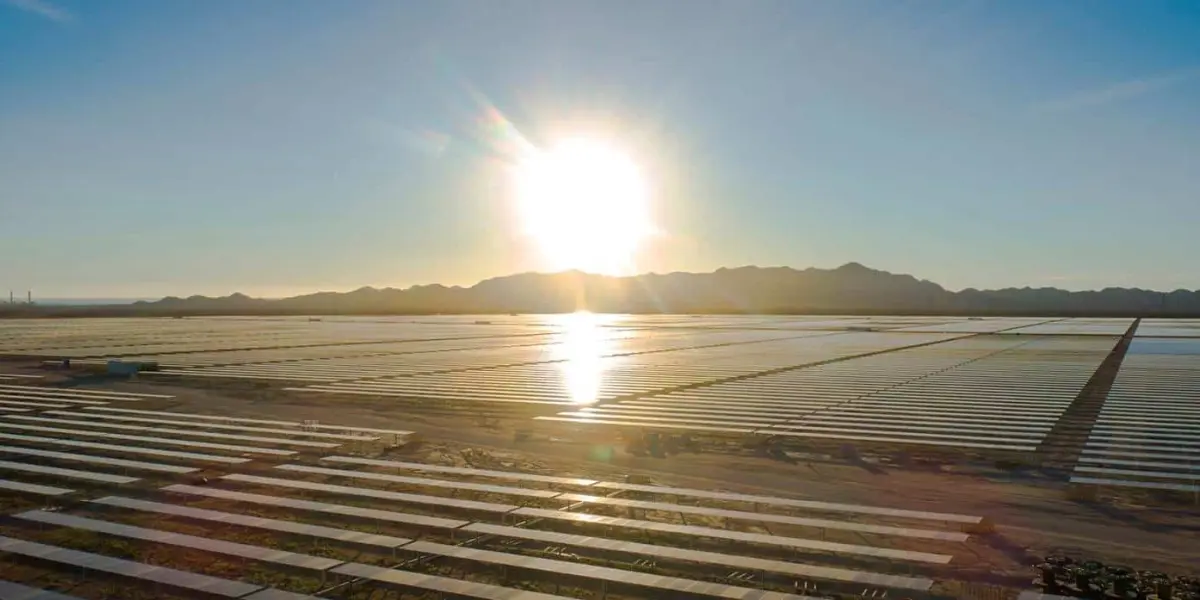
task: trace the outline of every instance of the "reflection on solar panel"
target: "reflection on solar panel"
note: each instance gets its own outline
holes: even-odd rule
[[[0,470],[16,471],[49,477],[57,477],[89,481],[101,483],[124,484],[135,482],[138,478],[53,467],[0,460]]]
[[[312,571],[325,571],[344,562],[338,560],[207,538],[109,522],[61,513],[36,510],[13,515],[21,519],[123,537],[183,547]]]
[[[104,457],[36,449],[13,446],[0,445],[0,454],[12,454],[24,456],[31,456],[75,462],[79,462],[106,465],[131,469],[180,474],[195,472],[196,468]]]
[[[411,541],[410,539],[307,524],[294,521],[286,521],[161,503],[120,497],[109,496],[90,501],[97,504],[187,518],[195,520],[229,524],[325,539],[342,543],[386,549],[390,550]]]
[[[158,584],[174,589],[230,598],[240,598],[263,588],[260,586],[136,562],[6,537],[0,535],[0,552],[25,556],[30,558],[53,562],[74,567]]]
[[[696,334],[714,337],[708,345],[670,348],[638,354],[636,365],[614,350],[599,350],[596,358],[597,368],[603,371],[594,399],[602,402],[625,397],[664,392],[672,388],[716,382],[729,376],[744,375],[782,366],[792,366],[952,338],[945,334],[917,334],[890,336],[873,333],[845,333],[838,335],[821,335],[762,331],[710,332]],[[557,357],[552,350],[549,357],[537,357],[519,364],[453,372],[419,373],[403,377],[362,379],[358,381],[326,382],[288,390],[307,392],[431,399],[448,401],[577,406],[563,368],[569,356]],[[737,356],[749,364],[725,365],[710,363],[712,352],[728,359],[730,344],[742,346],[748,351]],[[693,364],[705,364],[702,369]]]
[[[196,453],[165,450],[80,441],[67,439],[4,433],[0,431],[0,440],[18,441],[109,451],[117,453],[134,454],[142,454],[170,458],[234,464],[249,462],[246,458],[220,456]]]
[[[0,580],[0,599],[7,600],[81,600],[76,597],[50,591],[37,589],[14,583]]]

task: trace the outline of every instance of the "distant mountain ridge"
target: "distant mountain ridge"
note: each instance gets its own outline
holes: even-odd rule
[[[568,312],[584,308],[595,312],[646,313],[992,314],[1152,316],[1200,316],[1200,291],[1178,290],[1167,293],[1139,289],[1109,288],[1097,291],[1072,292],[1054,288],[1019,288],[949,291],[935,283],[908,275],[875,270],[855,262],[832,269],[745,266],[706,273],[676,273],[613,277],[572,271],[557,273],[524,273],[484,280],[470,287],[423,285],[404,289],[364,287],[350,292],[322,292],[274,300],[252,298],[239,293],[217,298],[196,296],[103,307],[26,307],[25,311],[47,316],[259,314],[472,314]]]

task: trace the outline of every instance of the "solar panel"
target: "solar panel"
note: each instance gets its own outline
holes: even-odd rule
[[[717,500],[743,502],[756,504],[875,515],[901,518],[970,524],[979,524],[984,521],[983,517],[957,514],[897,509],[869,506],[825,502],[702,490],[603,481],[597,483],[592,487],[694,497]]]
[[[0,470],[6,470],[24,472],[44,476],[83,480],[101,483],[124,484],[135,482],[138,478],[70,469],[0,460]]]
[[[802,432],[798,435],[810,436],[815,432],[827,434],[850,434],[857,437],[864,437],[864,434],[879,434],[887,436],[894,436],[899,435],[904,437],[888,439],[887,441],[899,440],[911,443],[934,443],[954,446],[973,447],[970,443],[957,441],[965,438],[955,433],[940,434],[930,433],[901,433],[878,429],[869,429],[871,423],[860,420],[861,426],[852,428],[810,425],[802,421],[797,423],[778,425],[772,428],[773,433],[776,429],[787,430],[787,433]],[[998,447],[1000,443],[1017,444],[1026,444],[1031,450],[1036,448],[1035,444],[1037,440],[1028,438],[1012,438],[994,437],[987,440],[996,443],[987,445]],[[885,441],[884,437],[876,437],[877,441]]]
[[[1188,492],[1194,493],[1200,490],[1200,484],[1173,484],[1153,482],[1134,481],[1084,477],[1072,477],[1069,481],[1073,483],[1120,487],[1126,487]]]
[[[1190,460],[1200,462],[1200,451],[1182,452],[1172,452],[1168,450],[1161,452],[1147,452],[1118,450],[1109,448],[1103,449],[1098,449],[1088,445],[1081,451],[1085,454],[1137,458],[1156,460]]]
[[[79,425],[96,428],[199,437],[205,437],[222,440],[244,441],[327,449],[338,447],[340,444],[335,443],[288,439],[201,431],[194,429],[189,430],[143,426],[118,423],[112,423],[67,419],[20,415],[9,417],[25,421],[70,425]]]
[[[698,425],[691,425],[680,423],[657,423],[652,426],[647,425],[646,423],[626,420],[612,419],[582,418],[547,416],[537,416],[534,420],[575,423],[580,424],[594,424],[673,429],[683,429],[699,431],[710,431],[714,432],[746,434],[753,433],[753,429],[749,428],[717,427]]]
[[[0,400],[0,405],[12,407],[35,408],[49,408],[53,409],[68,408],[70,405],[60,404],[49,404],[41,402],[30,402],[14,400]]]
[[[758,434],[827,439],[848,440],[868,442],[880,442],[914,444],[967,448],[998,450],[1035,451],[1037,446],[1031,445],[989,444],[973,442],[924,439],[899,437],[877,436],[842,434],[830,434],[813,431],[795,431],[772,428],[757,431]]]
[[[0,431],[0,439],[14,441],[19,441],[50,444],[71,447],[113,451],[122,453],[141,454],[182,459],[235,464],[250,462],[245,458],[229,457],[176,451],[88,442],[67,439],[4,433]]]
[[[511,495],[541,498],[555,498],[560,492],[478,484],[464,482],[415,477],[406,477],[369,472],[334,469],[289,464],[276,466],[276,469],[298,472],[362,479],[427,487],[437,487],[461,490],[467,490],[504,495]]]
[[[193,472],[197,470],[196,468],[111,458],[52,451],[12,446],[0,445],[0,455],[7,454],[13,454],[25,456],[32,456],[70,461],[106,465],[132,469],[181,474]]]
[[[951,555],[908,551],[799,538],[742,532],[737,531],[604,516],[525,507],[513,511],[512,515],[566,521],[584,524],[593,524],[717,539],[816,551],[914,561],[935,564],[949,564]]]
[[[1017,600],[1077,600],[1073,597],[1041,593],[1036,591],[1022,591],[1019,595]]]
[[[807,597],[789,594],[652,574],[570,562],[421,541],[416,541],[404,547],[406,551],[437,555],[499,566],[545,572],[560,577],[565,575],[675,593],[741,600],[801,600]]]
[[[1116,465],[1148,468],[1173,469],[1194,472],[1200,472],[1200,464],[1183,462],[1160,462],[1133,460],[1114,459],[1103,456],[1081,456],[1078,462],[1086,463]]]
[[[744,502],[756,504],[875,515],[902,518],[970,524],[980,524],[985,520],[978,516],[834,503],[683,488],[658,486],[538,475],[523,473],[372,459],[344,456],[322,457],[323,461],[392,468],[406,470],[436,472],[521,481],[644,492],[728,501]]]
[[[131,561],[85,552],[0,536],[0,551],[58,563],[80,568],[156,583],[176,589],[199,592],[210,595],[231,598],[240,598],[262,589],[260,586]]]
[[[1173,454],[1180,454],[1186,456],[1200,457],[1200,437],[1196,442],[1168,441],[1153,443],[1128,443],[1119,440],[1090,438],[1087,443],[1087,448],[1137,450],[1143,450]],[[1108,450],[1097,450],[1096,452],[1102,453]],[[18,415],[11,418],[20,418]]]
[[[550,476],[513,472],[447,466],[418,463],[369,459],[347,456],[329,456],[320,459],[324,461],[422,471],[456,474],[537,482],[573,486],[589,486],[595,484],[597,480]]]
[[[147,436],[142,436],[83,430],[27,425],[0,420],[0,427],[19,430],[46,433],[55,433],[93,437],[109,440],[120,440],[220,450],[232,452],[262,454],[281,456],[290,456],[297,453],[293,451],[246,446],[224,444]]]
[[[202,422],[194,422],[155,418],[103,414],[96,412],[89,412],[86,416],[91,419],[111,420],[123,422],[156,424],[191,427],[203,427],[209,429],[290,435],[323,439],[354,441],[374,440],[379,438],[359,435],[348,435],[318,432],[305,431],[301,429],[290,429]],[[44,414],[49,414],[69,416],[80,416],[79,412],[61,411],[44,411]]]
[[[392,536],[367,533],[290,521],[265,518],[127,498],[110,496],[92,500],[91,502],[104,505],[187,518],[201,521],[221,523],[321,538],[344,543],[390,549],[408,543],[410,539]]]
[[[377,390],[358,390],[351,388],[342,388],[330,386],[310,386],[302,388],[296,387],[283,388],[285,391],[317,393],[376,396],[411,397],[415,395],[412,391],[402,390],[395,391]],[[522,404],[546,404],[560,406],[571,406],[569,402],[565,400],[556,401],[506,398],[498,398],[488,397],[489,402],[515,403]],[[432,396],[428,394],[415,394],[421,397],[427,398],[431,397],[469,400],[460,396],[444,395]]]
[[[53,402],[59,404],[65,403],[68,405],[102,406],[108,403],[101,401],[66,398],[39,394],[21,394],[10,392],[0,392],[0,398],[11,400]]]
[[[207,415],[192,413],[184,413],[156,410],[132,409],[105,407],[98,407],[90,410],[127,414],[136,414],[196,419],[201,420],[211,420],[223,422],[235,422],[282,426],[300,426],[299,422],[269,420],[222,416],[216,415]]]
[[[1094,473],[1106,475],[1122,475],[1147,478],[1163,478],[1184,481],[1200,481],[1200,473],[1186,473],[1172,472],[1152,471],[1128,469],[1117,469],[1098,467],[1077,466],[1074,472],[1081,473]]]
[[[673,426],[683,424],[720,425],[755,428],[769,426],[779,420],[765,419],[752,420],[744,419],[734,419],[732,415],[727,418],[721,418],[714,413],[713,418],[707,419],[688,416],[668,416],[660,417],[609,411],[603,408],[599,408],[588,411],[572,411],[556,413],[560,416],[589,419],[603,419],[612,418],[646,423],[649,426]]]
[[[51,591],[38,589],[11,582],[0,580],[0,599],[7,600],[81,600],[77,597],[63,594]]]
[[[876,534],[959,542],[965,541],[969,537],[965,533],[872,525],[823,519],[814,519],[764,513],[711,508],[697,506],[584,495],[580,494],[562,494],[558,499],[566,501],[683,513],[762,522],[771,522],[825,529],[834,529]]]
[[[317,429],[345,431],[353,431],[365,433],[371,433],[387,435],[404,436],[412,435],[415,432],[400,430],[395,430],[374,428],[325,424],[316,423],[305,426],[307,427]]]
[[[571,600],[566,597],[537,592],[516,589],[465,580],[447,578],[355,563],[348,563],[330,570],[331,572],[351,577],[366,579],[379,583],[394,585],[406,590],[427,590],[458,597],[487,600]]]
[[[474,523],[462,529],[471,532],[517,538],[568,546],[639,555],[764,572],[778,573],[801,577],[925,591],[932,586],[932,579],[900,577],[836,568],[825,567],[727,554],[692,550],[602,538],[480,523]]]
[[[463,500],[445,497],[395,492],[383,490],[326,484],[299,480],[284,479],[238,474],[229,474],[221,477],[226,480],[328,493],[366,497],[417,504],[426,504],[468,510],[504,514],[518,507],[511,505]]]
[[[469,521],[456,520],[405,513],[281,497],[247,493],[221,489],[177,484],[163,487],[163,491],[215,498],[271,506],[331,514],[368,520],[375,520],[434,528],[455,529],[466,525]]]
[[[245,596],[242,600],[321,600],[319,597],[303,594],[294,593],[272,588],[268,588],[261,591]]]
[[[49,486],[0,479],[0,490],[19,492],[49,496],[54,496],[67,494],[75,492],[74,490]]]
[[[35,510],[14,515],[16,518],[117,536],[183,547],[312,571],[325,571],[344,562],[337,560],[262,547],[160,530],[151,529],[76,516],[64,513]]]
[[[168,395],[124,392],[105,390],[92,390],[76,388],[65,389],[14,385],[0,385],[0,390],[12,390],[21,391],[36,390],[40,393],[57,393],[65,395],[84,396],[95,396],[122,400],[145,399],[170,399],[175,396]]]

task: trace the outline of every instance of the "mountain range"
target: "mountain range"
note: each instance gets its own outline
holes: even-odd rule
[[[281,299],[260,299],[238,294],[222,297],[168,297],[157,301],[107,306],[40,306],[0,305],[0,316],[136,316],[310,314],[458,314],[553,313],[586,309],[595,312],[634,313],[749,313],[1050,315],[1055,316],[1200,316],[1200,291],[1179,290],[1168,292],[1122,288],[1074,292],[1053,288],[1018,288],[950,291],[935,283],[906,275],[872,269],[855,262],[833,269],[774,267],[723,268],[709,273],[677,273],[613,277],[571,271],[556,273],[526,273],[488,279],[469,287],[425,285],[404,289],[364,287],[350,292],[322,292]]]

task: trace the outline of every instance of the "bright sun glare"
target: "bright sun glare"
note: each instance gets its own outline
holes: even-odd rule
[[[574,269],[603,274],[627,274],[632,270],[634,257],[640,245],[654,230],[650,215],[647,185],[641,172],[629,157],[612,146],[591,139],[571,139],[546,150],[533,153],[517,164],[514,175],[519,215],[526,233],[533,238],[545,258],[553,269]]]
[[[554,358],[559,361],[558,366],[562,375],[564,386],[573,404],[590,405],[598,400],[603,384],[606,363],[611,359],[605,358],[613,352],[602,318],[586,311],[580,311],[572,314],[562,315],[556,318],[562,333],[562,343],[555,352]]]

